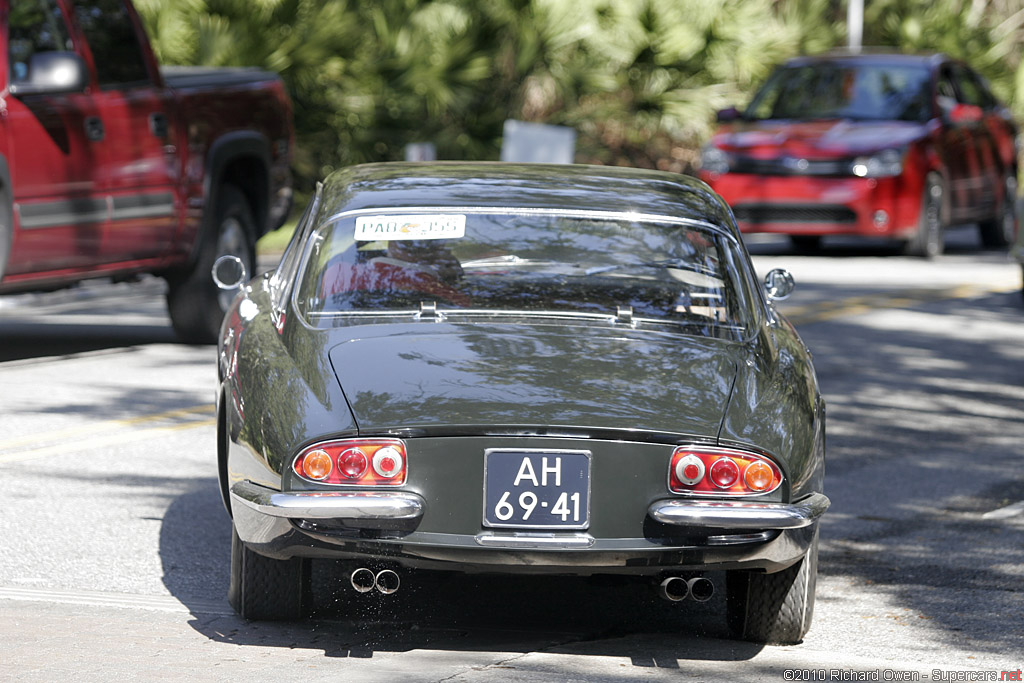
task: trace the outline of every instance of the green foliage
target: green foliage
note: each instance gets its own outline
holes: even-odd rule
[[[442,159],[497,159],[504,120],[508,118],[573,126],[579,132],[577,160],[689,171],[711,128],[715,109],[744,103],[774,65],[794,55],[819,52],[845,44],[845,4],[830,0],[405,0],[137,0],[160,60],[172,64],[257,65],[279,72],[294,99],[298,148],[295,169],[303,190],[332,169],[364,161],[401,159],[407,143],[432,141]],[[1024,82],[1021,43],[1024,38],[1024,13],[1019,0],[872,0],[866,4],[865,42],[911,50],[938,49],[967,59],[989,77],[997,93],[1024,115],[1024,103],[1015,97]]]
[[[1024,117],[1024,98],[1017,93],[1024,93],[1024,61],[1021,57],[1024,46],[1024,4],[1019,0],[873,0],[865,5],[865,44],[894,45],[911,52],[940,51],[968,62],[988,78],[996,95],[1009,104],[1018,118]]]

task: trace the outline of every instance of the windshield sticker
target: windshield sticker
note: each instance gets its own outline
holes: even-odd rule
[[[361,216],[356,218],[354,238],[358,241],[378,241],[449,239],[464,237],[466,216],[454,214],[434,214],[410,215],[399,215]]]

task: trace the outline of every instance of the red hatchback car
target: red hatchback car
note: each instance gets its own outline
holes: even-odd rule
[[[719,112],[720,129],[703,151],[700,176],[732,206],[741,231],[788,234],[797,248],[814,249],[827,235],[854,235],[898,239],[907,254],[933,257],[943,252],[945,227],[976,222],[984,246],[1001,247],[1011,243],[1018,228],[1014,201],[1017,190],[1017,129],[1008,109],[993,96],[984,80],[965,64],[944,55],[860,54],[845,53],[793,59],[777,69],[759,90],[743,113],[733,107]]]

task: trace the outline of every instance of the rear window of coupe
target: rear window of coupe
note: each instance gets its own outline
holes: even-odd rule
[[[453,319],[487,316],[545,316],[610,317],[639,325],[687,327],[687,331],[730,338],[744,337],[753,317],[740,249],[725,233],[693,221],[597,212],[563,213],[549,211],[464,209],[404,210],[343,215],[331,218],[311,234],[294,301],[299,313],[311,326],[330,327],[351,322],[353,317],[419,312],[427,307]]]

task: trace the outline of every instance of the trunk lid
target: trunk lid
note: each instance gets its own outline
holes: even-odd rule
[[[403,428],[534,426],[637,430],[687,434],[717,438],[735,377],[739,345],[726,341],[677,335],[609,331],[548,325],[454,325],[439,323],[426,328],[422,324],[393,331],[368,325],[366,336],[345,341],[329,350],[330,359],[361,433]]]

